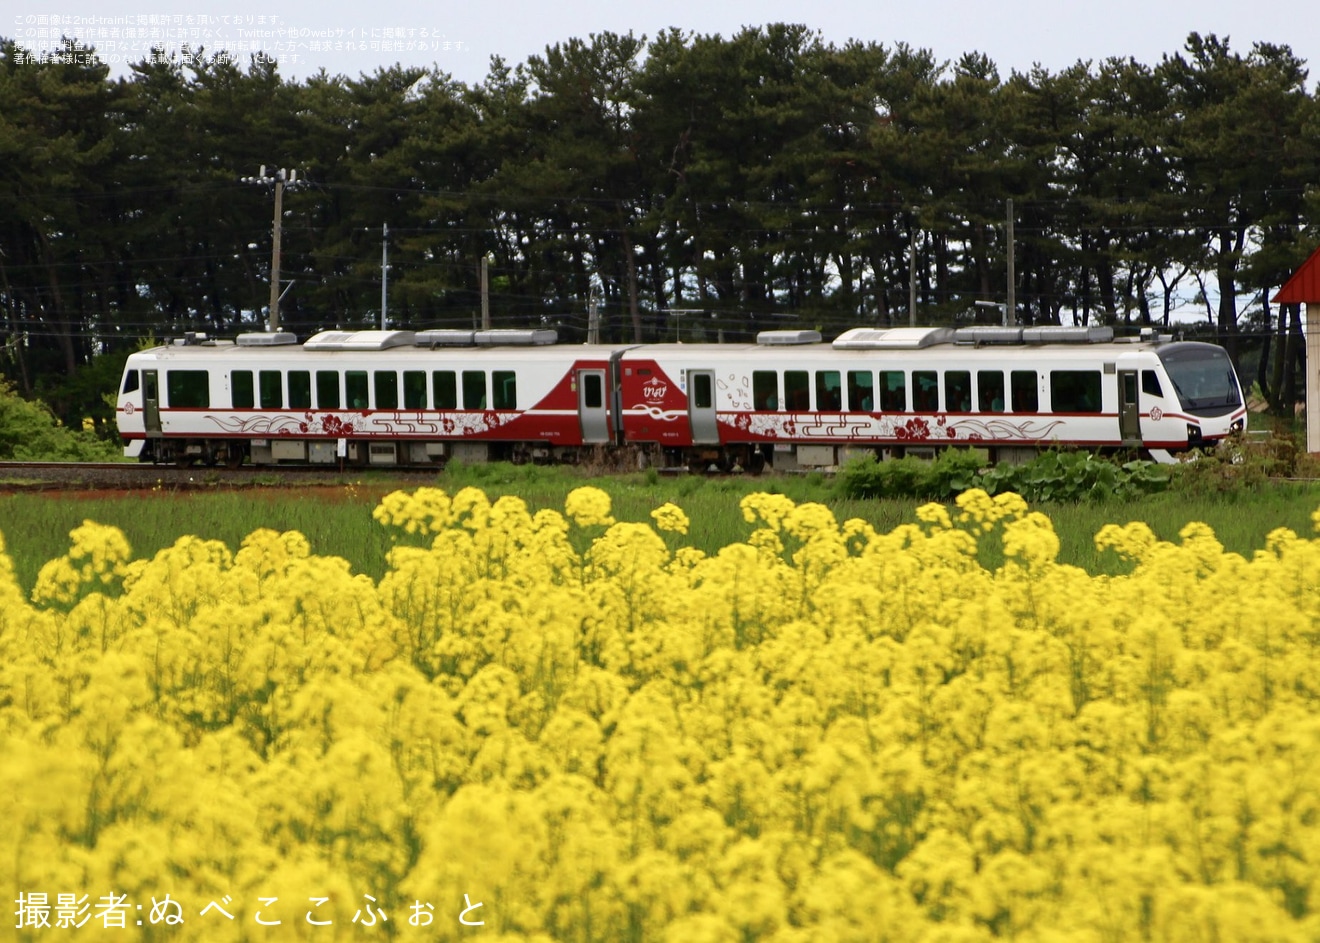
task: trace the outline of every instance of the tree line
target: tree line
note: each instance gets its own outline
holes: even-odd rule
[[[1167,325],[1187,312],[1240,359],[1278,408],[1292,400],[1302,350],[1298,312],[1272,310],[1269,297],[1317,244],[1320,108],[1304,64],[1287,46],[1256,43],[1245,54],[1216,36],[1195,34],[1154,66],[1123,58],[1005,75],[982,53],[943,63],[923,48],[856,41],[837,47],[801,25],[775,24],[724,37],[668,31],[652,39],[608,33],[558,43],[515,67],[494,58],[483,82],[468,86],[439,71],[395,66],[353,78],[322,73],[299,82],[282,78],[274,61],[195,52],[151,55],[115,80],[93,50],[71,41],[44,58],[0,39],[0,312],[5,372],[22,388],[80,408],[114,385],[115,359],[151,337],[260,330],[267,320],[273,221],[271,189],[243,181],[261,166],[296,169],[303,183],[283,192],[280,327],[303,335],[322,328],[380,324],[384,242],[388,241],[387,313],[391,327],[472,327],[480,316],[485,258],[492,325],[557,327],[564,340],[583,340],[594,308],[602,341],[742,339],[766,327],[816,327],[828,333],[859,325],[954,323],[981,302],[1005,305],[1012,254],[1014,315],[1020,322]]]

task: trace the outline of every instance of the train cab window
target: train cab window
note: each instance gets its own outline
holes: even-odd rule
[[[258,371],[259,402],[262,409],[281,409],[283,405],[283,377],[281,371]]]
[[[1154,370],[1143,370],[1141,373],[1141,380],[1142,392],[1157,397],[1163,397],[1162,387],[1159,380],[1158,376]]]
[[[852,411],[860,411],[869,412],[874,409],[874,378],[870,371],[848,371],[847,376],[847,408]]]
[[[913,409],[917,412],[935,412],[939,410],[938,376],[937,371],[913,371],[912,377],[913,395]]]
[[[484,371],[462,371],[463,409],[486,409],[486,375]]]
[[[169,406],[175,408],[209,408],[209,376],[207,371],[183,370],[169,370],[166,381]]]
[[[1005,396],[1004,373],[1000,371],[977,371],[977,394],[979,411],[996,413],[1003,412],[1005,408]]]
[[[231,396],[233,409],[252,409],[255,404],[255,390],[253,372],[248,370],[231,371]]]
[[[289,371],[287,378],[288,386],[288,404],[291,409],[310,409],[312,404],[311,387],[311,375],[309,371]]]
[[[691,407],[698,409],[714,409],[713,379],[709,373],[692,373],[691,378]]]
[[[880,409],[885,412],[905,412],[907,408],[906,383],[906,377],[903,371],[892,370],[879,372],[879,383]]]
[[[492,371],[492,408],[498,410],[513,410],[517,408],[516,399],[516,374],[512,371],[497,371]]]
[[[753,371],[752,377],[753,397],[753,406],[756,411],[773,411],[779,408],[778,392],[778,374],[774,371]]]
[[[972,408],[972,394],[971,375],[970,371],[946,371],[944,375],[945,389],[945,410],[949,412],[970,412]]]
[[[132,393],[139,389],[140,377],[139,371],[135,370],[128,370],[125,374],[121,392],[124,394]]]
[[[396,371],[374,371],[375,409],[397,409],[399,405],[398,375]]]
[[[350,409],[367,409],[369,401],[368,394],[368,375],[366,371],[345,371],[345,380],[346,404]]]
[[[426,396],[427,379],[425,371],[403,371],[403,393],[404,409],[426,409]]]
[[[815,375],[816,381],[816,407],[818,411],[829,411],[836,412],[842,410],[842,397],[841,376],[838,371],[817,371]]]
[[[1014,370],[1010,374],[1011,411],[1018,413],[1039,413],[1039,390],[1037,373],[1033,370]]]
[[[785,371],[784,378],[785,406],[791,411],[806,411],[810,409],[809,373],[805,371]]]
[[[1100,371],[1059,370],[1050,372],[1051,408],[1054,413],[1101,413],[1101,375]]]
[[[341,405],[339,371],[323,371],[316,371],[316,399],[318,409],[339,409]]]
[[[433,400],[435,409],[452,410],[457,408],[457,390],[456,375],[454,371],[434,371],[432,375],[433,387]]]

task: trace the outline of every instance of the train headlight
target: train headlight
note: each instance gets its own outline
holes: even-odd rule
[[[1200,441],[1202,434],[1199,425],[1188,423],[1187,426],[1187,437],[1189,443]]]
[[[1243,432],[1245,425],[1245,419],[1239,419],[1234,421],[1230,425],[1230,434],[1237,434]]]

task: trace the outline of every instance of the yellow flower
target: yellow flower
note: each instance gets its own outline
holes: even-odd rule
[[[588,486],[575,489],[565,499],[565,515],[580,527],[608,526],[614,523],[614,519],[610,516],[611,498],[606,492],[598,488]]]
[[[669,502],[651,512],[651,517],[655,520],[657,529],[663,531],[687,535],[689,527],[689,519],[682,509]]]

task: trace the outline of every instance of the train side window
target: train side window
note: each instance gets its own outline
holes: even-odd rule
[[[1011,411],[1019,413],[1039,413],[1039,390],[1037,373],[1033,370],[1014,370],[1010,374]]]
[[[126,394],[134,392],[139,389],[140,379],[139,371],[135,370],[129,370],[125,373],[122,393]]]
[[[713,384],[711,376],[705,373],[692,374],[691,406],[697,409],[712,409],[714,405]]]
[[[346,405],[352,409],[368,409],[368,375],[366,371],[345,371]]]
[[[492,408],[499,410],[513,410],[517,409],[516,398],[516,375],[514,371],[498,371],[492,371]]]
[[[1101,409],[1101,375],[1099,371],[1059,370],[1050,372],[1051,406],[1053,412],[1086,413],[1099,413]]]
[[[754,371],[752,375],[753,397],[754,409],[761,411],[773,411],[778,409],[778,374],[774,371]]]
[[[946,371],[944,375],[946,404],[945,411],[950,412],[970,412],[972,407],[971,371]]]
[[[396,371],[374,371],[375,409],[397,409],[399,405],[398,376]]]
[[[432,375],[434,404],[436,409],[452,410],[457,408],[457,390],[456,375],[454,371],[434,371]]]
[[[209,397],[209,376],[207,371],[183,370],[172,370],[167,372],[167,389],[169,406],[175,408],[208,408],[210,404]]]
[[[1002,371],[977,371],[977,389],[979,412],[1004,412],[1005,396],[1004,375]]]
[[[810,409],[809,373],[805,371],[784,371],[784,385],[786,406],[789,411],[806,411]]]
[[[891,370],[879,372],[880,398],[880,407],[883,412],[903,412],[907,411],[906,377],[903,371]]]
[[[484,371],[462,371],[463,399],[463,409],[486,409],[486,375]]]
[[[281,371],[258,371],[259,401],[262,409],[281,409],[283,405],[283,377]]]
[[[913,407],[915,412],[937,412],[939,407],[938,394],[938,373],[934,371],[913,371],[912,377],[913,393]]]
[[[839,371],[816,371],[816,407],[818,411],[842,411],[842,396],[841,377]]]
[[[874,378],[870,371],[849,371],[847,375],[848,409],[854,411],[872,411],[874,407]]]
[[[295,409],[310,409],[312,404],[311,389],[311,376],[309,371],[288,371],[288,389],[289,407]]]
[[[316,385],[317,407],[321,409],[339,409],[341,404],[339,375],[338,371],[316,371]]]
[[[427,380],[425,371],[403,371],[403,390],[404,408],[409,409],[426,409],[426,390]]]
[[[233,409],[252,409],[255,404],[255,393],[254,380],[252,370],[231,371],[231,397]]]
[[[1154,370],[1143,370],[1141,374],[1142,388],[1142,392],[1157,397],[1163,397],[1162,387],[1159,380],[1158,376]]]

